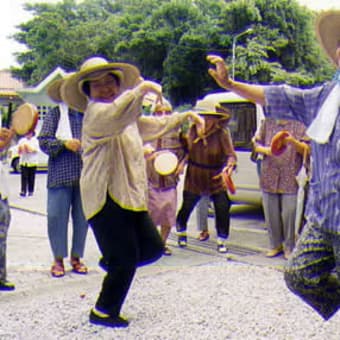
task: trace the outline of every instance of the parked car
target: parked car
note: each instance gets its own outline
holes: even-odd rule
[[[238,163],[237,168],[233,176],[233,180],[236,187],[236,194],[229,194],[232,201],[236,203],[243,203],[257,205],[262,205],[262,198],[256,164],[251,161],[251,157],[252,145],[251,140],[258,128],[262,119],[264,118],[262,107],[231,92],[221,92],[207,95],[202,99],[196,102],[196,106],[200,106],[199,103],[207,101],[215,105],[219,104],[228,108],[231,112],[231,118],[229,123],[229,127],[238,159]]]
[[[8,149],[7,156],[7,162],[13,172],[17,173],[20,172],[19,156],[18,149],[18,144],[16,144]],[[41,171],[46,170],[47,170],[48,162],[48,157],[39,147],[38,155],[37,160],[38,158],[37,170]]]

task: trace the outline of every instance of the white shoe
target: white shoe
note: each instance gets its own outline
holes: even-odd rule
[[[228,250],[225,244],[218,244],[217,247],[217,251],[220,253],[227,253]]]

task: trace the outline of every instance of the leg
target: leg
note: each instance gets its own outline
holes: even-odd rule
[[[96,303],[96,309],[113,317],[118,316],[133,279],[137,265],[139,250],[138,241],[135,224],[136,220],[135,215],[137,213],[130,212],[121,208],[108,197],[105,205],[101,211],[89,221],[94,233],[99,248],[107,264],[107,274],[104,278],[100,294]],[[160,239],[157,229],[156,233]]]
[[[200,196],[196,194],[191,193],[187,191],[183,191],[183,200],[182,205],[178,213],[176,220],[176,226],[177,232],[179,232],[186,231],[187,227],[187,222],[189,218],[192,211],[199,200]]]
[[[21,196],[25,196],[27,191],[28,179],[28,169],[27,167],[22,165],[21,168],[21,190],[20,194]]]
[[[88,223],[84,215],[82,206],[80,190],[79,186],[73,186],[72,189],[71,213],[72,217],[73,227],[72,243],[71,252],[71,256],[81,258],[84,256],[84,252],[87,234],[88,228]]]
[[[304,229],[298,241],[292,256],[289,260],[285,272],[285,280],[288,287],[291,291],[300,297],[313,308],[326,320],[330,318],[336,313],[340,306],[340,235],[331,234],[321,230],[320,226],[312,224],[307,224]],[[335,267],[338,275],[331,273]]]
[[[137,239],[139,252],[138,257],[138,266],[141,266],[149,264],[157,260],[162,256],[164,248],[164,244],[157,229],[148,213],[146,212],[133,213],[136,219],[135,224],[135,231]]]
[[[33,166],[28,168],[29,172],[28,177],[28,191],[29,195],[32,195],[34,191],[35,183],[36,167]]]
[[[281,217],[281,211],[280,194],[274,194],[263,192],[262,195],[263,201],[263,205],[265,220],[268,230],[270,245],[271,250],[265,255],[269,257],[275,256],[282,252],[283,232]]]
[[[202,196],[198,203],[197,202],[196,210],[196,214],[197,224],[199,231],[203,231],[207,232],[208,230],[208,211],[210,199],[209,196]]]
[[[62,259],[68,255],[67,244],[67,232],[68,228],[69,214],[71,202],[71,188],[65,187],[59,187],[57,188],[48,188],[47,207],[48,235],[53,255],[55,259]]]
[[[185,191],[183,191],[183,201],[182,206],[178,213],[176,220],[176,228],[178,235],[178,245],[181,247],[186,247],[187,243],[187,236],[186,232],[187,228],[187,222],[189,218],[192,211],[199,200],[201,196]]]
[[[295,245],[295,222],[296,212],[297,196],[293,194],[281,194],[281,207],[282,205],[281,215],[283,228],[284,242],[284,253],[286,259],[291,253]]]
[[[224,239],[227,239],[229,235],[230,221],[230,212],[229,214],[230,206],[230,201],[226,192],[225,191],[217,193],[211,196],[212,199],[214,204],[215,214],[215,225],[217,233],[217,236]]]
[[[226,241],[229,235],[230,223],[230,212],[229,214],[230,206],[230,202],[227,192],[223,191],[218,193],[211,196],[214,204],[215,214],[215,224],[217,235],[217,250],[221,253],[227,252]]]
[[[7,272],[6,269],[6,262],[7,242],[7,236],[11,217],[9,207],[7,200],[4,200],[0,199],[0,281],[6,281]]]

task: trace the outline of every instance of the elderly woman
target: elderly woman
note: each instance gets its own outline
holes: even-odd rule
[[[189,130],[188,143],[188,165],[185,176],[183,196],[183,202],[177,217],[177,221],[178,243],[180,247],[187,247],[187,223],[192,211],[202,196],[209,196],[213,202],[215,210],[215,222],[217,234],[217,249],[219,253],[227,253],[226,241],[229,235],[230,219],[229,213],[230,201],[227,192],[223,174],[231,174],[236,165],[237,158],[234,149],[229,129],[225,127],[230,118],[230,112],[226,109],[222,107],[202,107],[195,108],[205,120],[206,128],[206,133],[202,136],[198,136],[194,126]]]
[[[77,72],[66,81],[62,87],[62,95],[65,102],[71,107],[85,112],[82,131],[83,167],[80,183],[84,213],[92,228],[100,250],[103,256],[107,274],[104,279],[101,290],[95,306],[90,313],[90,323],[112,327],[128,327],[128,321],[119,314],[138,266],[147,264],[156,260],[162,255],[164,246],[157,230],[147,212],[147,179],[143,148],[143,143],[158,137],[179,125],[190,116],[196,122],[199,130],[204,129],[204,123],[200,117],[193,113],[187,113],[158,117],[141,115],[143,97],[150,91],[161,97],[161,88],[158,84],[141,79],[138,69],[132,65],[124,63],[110,63],[103,58],[95,57],[85,61]]]

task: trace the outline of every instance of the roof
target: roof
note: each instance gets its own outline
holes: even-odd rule
[[[12,77],[11,72],[10,70],[0,70],[0,91],[1,93],[6,92],[14,93],[19,89],[23,88],[25,84],[24,83],[24,82],[19,80]]]
[[[20,89],[18,92],[23,93],[38,93],[43,92],[50,83],[55,80],[63,77],[66,73],[62,68],[58,67],[53,71],[35,87],[28,87]]]

